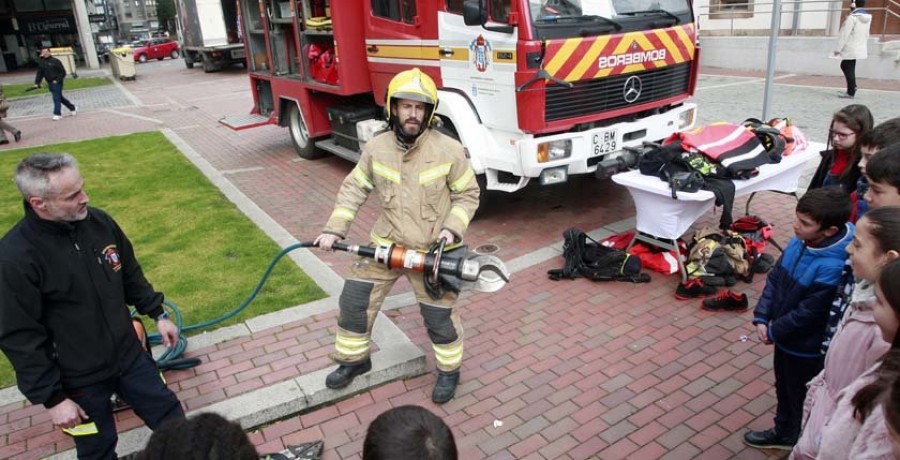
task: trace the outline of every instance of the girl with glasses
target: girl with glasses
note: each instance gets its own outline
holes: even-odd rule
[[[861,174],[858,164],[859,156],[859,139],[874,128],[874,120],[870,111],[865,105],[853,104],[845,107],[835,113],[832,119],[828,133],[827,147],[825,151],[821,152],[822,159],[809,185],[809,189],[833,185],[841,185],[848,194],[854,192]]]

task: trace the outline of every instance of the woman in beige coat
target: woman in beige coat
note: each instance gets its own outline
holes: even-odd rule
[[[845,77],[847,85],[847,93],[841,93],[839,97],[846,98],[854,98],[857,89],[855,73],[856,60],[867,58],[867,44],[870,32],[871,16],[864,8],[866,0],[856,0],[850,3],[851,12],[845,19],[840,28],[839,35],[839,44],[833,54],[841,58],[841,69]]]

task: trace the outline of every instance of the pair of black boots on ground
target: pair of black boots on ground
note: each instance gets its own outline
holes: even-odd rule
[[[351,365],[340,364],[338,368],[327,376],[326,381],[326,387],[333,389],[339,389],[344,388],[350,384],[356,376],[363,374],[370,371],[372,367],[370,359],[359,364]],[[434,387],[432,395],[432,401],[438,404],[446,403],[453,398],[460,376],[460,371],[450,373],[439,372],[437,381]]]

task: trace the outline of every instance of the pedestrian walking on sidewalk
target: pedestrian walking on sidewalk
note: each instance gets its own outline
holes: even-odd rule
[[[9,105],[5,98],[4,98],[2,85],[0,85],[0,145],[6,144],[10,143],[5,134],[6,130],[12,135],[17,143],[21,138],[21,131],[17,129],[3,120],[8,114]]]
[[[870,32],[871,16],[864,8],[866,0],[855,0],[850,3],[851,12],[845,19],[840,28],[838,46],[833,54],[841,59],[840,67],[846,79],[847,89],[846,93],[841,93],[838,97],[854,99],[857,90],[855,69],[857,60],[863,60],[867,58],[867,44]]]
[[[41,51],[35,81],[35,87],[40,88],[42,80],[46,80],[53,99],[53,121],[61,120],[61,105],[65,105],[70,111],[72,116],[76,116],[76,107],[63,94],[64,80],[66,76],[66,71],[61,61],[51,56],[50,48],[44,47]]]
[[[84,182],[74,158],[68,154],[38,153],[25,158],[17,165],[14,180],[24,200],[24,216],[0,241],[0,348],[12,364],[19,389],[32,404],[44,406],[53,424],[74,438],[78,459],[116,459],[117,431],[110,398],[115,393],[125,399],[151,430],[168,421],[185,417],[177,396],[166,385],[151,355],[144,350],[136,335],[128,305],[134,305],[139,313],[154,319],[165,346],[173,346],[178,339],[178,328],[169,319],[163,307],[164,294],[154,290],[145,277],[129,240],[112,217],[98,209],[87,206],[89,199],[83,189]]]
[[[380,203],[379,216],[370,234],[371,242],[380,246],[395,244],[409,249],[424,250],[442,240],[451,248],[461,245],[464,234],[479,203],[479,187],[460,143],[432,128],[438,101],[437,89],[432,79],[417,68],[396,74],[389,84],[385,106],[391,129],[368,142],[356,167],[344,180],[338,193],[336,205],[323,231],[314,242],[321,248],[329,251],[337,240],[345,238],[358,212],[371,193],[377,195]],[[340,366],[326,378],[326,386],[332,389],[345,388],[356,376],[371,371],[370,344],[373,324],[384,299],[398,278],[405,275],[412,285],[433,347],[439,374],[432,395],[433,402],[444,403],[453,398],[458,383],[463,355],[463,329],[456,301],[457,293],[443,289],[429,290],[422,273],[389,269],[368,259],[359,258],[354,261],[340,297],[335,360]]]

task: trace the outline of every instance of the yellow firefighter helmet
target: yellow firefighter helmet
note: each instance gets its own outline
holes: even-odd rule
[[[409,70],[398,73],[389,83],[385,108],[387,118],[391,119],[391,107],[393,102],[398,99],[407,99],[425,103],[427,105],[423,128],[430,125],[433,119],[436,108],[438,104],[438,97],[436,85],[432,79],[418,68],[414,68]]]

